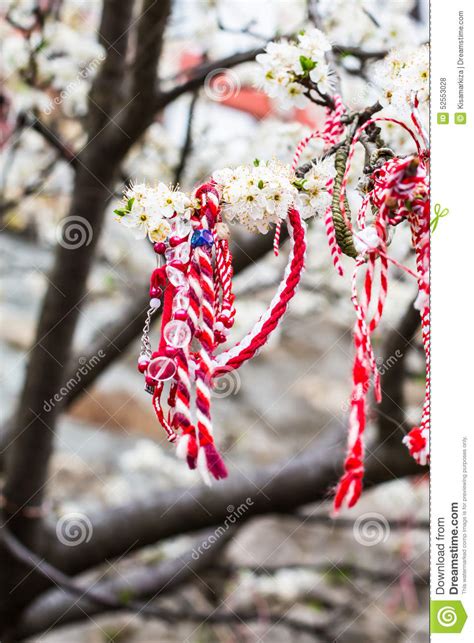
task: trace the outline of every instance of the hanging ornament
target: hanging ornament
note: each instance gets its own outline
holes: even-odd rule
[[[420,292],[415,304],[420,311],[423,343],[426,357],[426,390],[421,422],[403,440],[419,464],[426,465],[429,459],[430,393],[429,267],[430,231],[430,208],[428,162],[429,155],[424,137],[421,145],[415,132],[402,122],[395,119],[379,117],[368,120],[356,131],[348,154],[339,197],[339,208],[345,224],[352,235],[357,255],[352,280],[352,300],[356,314],[354,333],[354,349],[353,382],[350,402],[348,448],[344,466],[344,473],[336,490],[334,505],[336,513],[345,501],[349,507],[353,507],[361,495],[364,470],[364,433],[366,422],[367,397],[372,383],[376,401],[380,403],[382,395],[380,376],[375,359],[371,338],[382,317],[388,288],[388,266],[390,262],[416,278]],[[417,154],[403,158],[390,158],[373,171],[368,184],[372,186],[363,201],[357,217],[357,231],[348,217],[345,197],[350,167],[356,145],[364,131],[373,123],[387,121],[397,124],[409,132],[417,147]],[[387,252],[389,227],[398,225],[406,221],[410,228],[416,260],[416,273],[388,256]],[[376,270],[378,264],[378,292],[372,316],[369,320],[369,309],[373,300]],[[372,222],[368,224],[365,217],[369,205],[374,214]],[[361,272],[364,286],[361,296],[358,291],[358,282]],[[412,121],[418,124],[417,113],[413,110]]]
[[[415,304],[420,312],[426,360],[426,393],[421,422],[403,439],[411,454],[422,466],[429,461],[430,396],[429,239],[430,214],[427,140],[418,116],[416,95],[412,101],[411,119],[415,129],[393,118],[368,118],[349,140],[344,140],[347,122],[345,108],[339,96],[334,96],[334,109],[328,110],[324,128],[309,135],[298,145],[291,168],[275,161],[264,163],[256,160],[253,167],[227,168],[218,172],[190,196],[159,183],[155,189],[140,184],[126,191],[124,206],[114,211],[123,224],[134,229],[137,237],[150,239],[160,264],[150,277],[150,302],[143,333],[138,368],[145,377],[145,388],[152,396],[154,410],[170,441],[176,443],[177,455],[200,472],[205,482],[228,476],[225,464],[215,445],[211,417],[211,392],[217,379],[240,367],[264,345],[284,314],[301,278],[306,246],[304,217],[322,212],[333,265],[342,277],[342,253],[356,259],[352,277],[351,297],[356,315],[348,444],[343,473],[336,490],[334,504],[337,513],[345,501],[352,508],[361,495],[364,472],[364,439],[368,395],[372,386],[377,403],[381,401],[382,389],[371,339],[382,317],[388,290],[388,269],[390,262],[417,279],[419,294]],[[228,346],[228,337],[235,317],[228,221],[245,225],[249,230],[265,233],[275,224],[274,252],[278,254],[281,224],[287,222],[291,249],[284,277],[269,307],[245,337],[234,346]],[[346,196],[348,177],[356,146],[366,129],[383,120],[404,128],[414,140],[418,153],[401,159],[385,148],[378,148],[376,162],[366,179],[367,189],[353,225]],[[409,225],[416,258],[415,272],[388,256],[389,230],[405,221]],[[298,164],[302,151],[311,139],[318,137],[325,141],[325,156],[317,163],[308,164],[303,177]],[[152,316],[162,308],[160,342],[153,352],[149,335]],[[333,172],[328,172],[325,162],[333,154]],[[166,386],[167,401],[162,403]],[[359,281],[364,285],[359,294]]]
[[[154,410],[170,441],[175,443],[178,457],[185,459],[191,469],[197,469],[206,483],[227,476],[227,469],[215,444],[211,416],[211,399],[213,386],[219,377],[238,368],[264,345],[284,314],[299,282],[304,265],[305,247],[305,226],[293,204],[296,190],[278,165],[268,163],[259,168],[240,169],[244,175],[253,177],[245,194],[234,195],[227,188],[227,174],[216,173],[216,179],[199,187],[191,197],[160,184],[155,188],[137,184],[126,192],[123,207],[114,211],[122,223],[135,230],[137,237],[149,237],[160,263],[150,276],[150,304],[143,333],[138,368],[145,378],[145,389],[151,394]],[[233,325],[236,313],[232,285],[233,268],[229,242],[229,229],[223,220],[223,216],[246,223],[249,228],[265,231],[276,216],[275,211],[287,222],[290,239],[290,250],[287,268],[279,288],[268,309],[242,340],[233,346],[227,346],[229,333]],[[162,307],[160,341],[153,352],[149,335],[152,316]],[[166,231],[158,240],[157,230]],[[164,401],[165,387],[167,392],[166,405]]]

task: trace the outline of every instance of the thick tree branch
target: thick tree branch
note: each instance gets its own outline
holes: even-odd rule
[[[121,571],[114,579],[91,584],[89,579],[84,583],[69,577],[27,549],[6,530],[3,536],[10,552],[34,573],[41,575],[57,587],[40,596],[25,612],[20,628],[15,632],[15,636],[20,639],[66,624],[84,620],[86,614],[90,617],[100,613],[121,610],[134,611],[145,616],[150,615],[170,621],[177,620],[174,613],[160,608],[153,608],[148,604],[163,594],[171,591],[189,580],[193,580],[213,563],[235,533],[235,529],[231,528],[217,538],[208,539],[216,534],[212,531],[206,532],[195,542],[193,547],[174,559],[166,560],[155,565],[138,566]]]
[[[125,85],[124,80],[126,68],[126,57],[130,33],[130,26],[134,2],[121,2],[117,0],[104,0],[101,21],[99,29],[99,41],[106,53],[106,57],[92,85],[88,101],[88,113],[86,125],[90,140],[105,126],[109,119],[120,107],[125,99]]]
[[[41,553],[48,560],[69,574],[75,574],[97,565],[106,558],[118,556],[132,549],[152,544],[161,539],[223,523],[228,515],[229,504],[238,507],[244,504],[248,507],[239,520],[246,520],[256,515],[293,511],[301,505],[326,500],[338,479],[342,465],[345,438],[337,431],[333,431],[322,440],[317,440],[313,447],[282,463],[244,474],[233,471],[230,478],[211,489],[200,487],[191,488],[185,493],[180,490],[158,495],[154,494],[142,500],[92,516],[93,534],[91,540],[74,549],[63,545],[52,534],[44,543],[45,548]],[[392,447],[389,453],[379,448],[375,455],[368,455],[365,483],[367,487],[404,476],[423,472],[423,468],[418,467],[403,447],[396,449]]]
[[[160,59],[163,42],[163,34],[166,22],[170,9],[170,2],[166,0],[142,0],[142,9],[136,32],[136,40],[135,44],[136,50],[132,71],[130,97],[134,102],[137,97],[140,103],[146,104],[152,102],[156,97],[157,63]]]
[[[69,218],[79,221],[86,238],[80,246],[71,248],[68,238],[64,237],[66,226],[62,229],[63,237],[57,247],[54,266],[49,278],[50,285],[44,300],[34,345],[32,349],[25,383],[18,408],[15,424],[16,439],[10,452],[4,493],[7,499],[7,511],[13,514],[27,505],[40,505],[49,456],[52,446],[52,432],[49,427],[54,423],[54,414],[44,417],[43,402],[60,387],[63,365],[68,361],[72,339],[81,301],[84,297],[86,278],[92,263],[95,246],[99,237],[103,210],[117,165],[112,162],[104,163],[99,151],[92,142],[83,155],[76,178]],[[103,25],[109,37],[116,39],[128,28],[128,13],[121,10],[122,3],[110,0],[105,3],[104,12],[108,12],[114,28]],[[115,68],[111,69],[106,60],[97,77],[100,86],[102,81],[107,85],[109,73],[115,74]],[[110,5],[117,5],[117,11],[112,13]],[[107,94],[105,108],[112,97]]]
[[[197,89],[193,94],[191,100],[188,113],[185,136],[183,144],[180,153],[179,161],[176,167],[174,175],[174,185],[179,185],[181,179],[189,156],[192,150],[192,133],[195,109],[199,98],[199,92]]]

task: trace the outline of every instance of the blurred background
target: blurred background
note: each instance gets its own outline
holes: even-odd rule
[[[351,110],[371,105],[378,97],[371,66],[392,48],[428,42],[428,3],[409,0],[215,0],[188,0],[128,2],[84,0],[0,1],[0,149],[2,417],[0,460],[4,485],[4,526],[39,557],[30,567],[4,551],[1,640],[102,642],[187,641],[428,641],[428,483],[400,443],[405,432],[419,420],[424,393],[424,359],[413,302],[417,285],[397,271],[392,276],[385,317],[373,340],[386,394],[380,409],[373,409],[367,434],[370,459],[368,488],[357,507],[332,520],[330,495],[341,467],[351,380],[353,310],[348,276],[340,280],[332,266],[321,220],[309,225],[307,270],[286,319],[265,349],[253,361],[218,382],[213,403],[215,433],[230,471],[229,481],[204,490],[197,476],[176,458],[156,420],[135,365],[147,302],[147,280],[155,261],[152,248],[115,223],[113,213],[128,181],[178,183],[186,191],[217,169],[273,157],[289,163],[297,143],[323,120],[325,111],[309,103],[305,109],[283,109],[255,85],[255,55],[274,37],[294,34],[312,22],[324,30],[333,44],[345,102]],[[287,246],[276,259],[271,252],[272,233],[262,238],[232,227],[237,315],[232,340],[239,339],[266,309],[286,265]],[[77,595],[58,575],[48,581],[39,559],[74,577],[79,587],[99,590],[103,600]],[[398,230],[391,245],[392,256],[412,266],[408,231]],[[384,137],[400,155],[414,150],[402,130],[384,127]],[[303,162],[322,151],[314,142],[304,152]],[[354,172],[349,201],[357,205]],[[350,276],[352,260],[345,257],[346,274]]]

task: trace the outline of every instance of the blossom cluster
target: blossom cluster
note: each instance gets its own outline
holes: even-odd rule
[[[334,174],[334,167],[331,157],[313,163],[311,168],[302,179],[298,179],[291,171],[289,166],[276,161],[262,162],[256,159],[253,165],[244,165],[234,168],[225,168],[214,173],[213,178],[221,195],[222,213],[230,223],[235,222],[242,224],[252,231],[266,233],[270,226],[287,217],[288,211],[291,207],[297,208],[303,218],[324,214],[330,202],[329,188]],[[154,243],[166,240],[173,232],[175,214],[181,222],[189,221],[195,205],[186,194],[160,183],[155,187],[149,187],[138,182],[125,191],[123,205],[114,211],[120,221],[126,226],[135,230],[136,239],[148,237]]]
[[[264,90],[270,97],[279,99],[283,107],[305,107],[308,88],[308,80],[317,85],[320,92],[330,93],[332,86],[330,71],[325,59],[325,54],[332,48],[325,35],[319,29],[311,29],[299,34],[296,41],[292,42],[285,40],[278,42],[270,42],[266,48],[266,53],[258,55],[256,59],[260,66],[259,80]]]
[[[159,183],[156,187],[150,187],[143,184],[135,184],[125,191],[123,207],[114,210],[118,220],[126,226],[135,230],[135,235],[137,239],[148,237],[154,243],[165,241],[172,233],[173,229],[172,219],[178,214],[181,221],[189,221],[192,211],[192,203],[188,196],[180,191],[171,189],[163,183]]]
[[[223,213],[229,222],[238,222],[246,226],[249,230],[264,233],[268,231],[270,225],[286,218],[289,208],[297,203],[298,197],[298,191],[293,183],[289,167],[273,160],[265,163],[256,160],[253,166],[240,166],[234,169],[227,168],[213,173],[213,178],[216,182],[220,191],[223,205]]]
[[[322,28],[331,40],[341,46],[361,47],[366,51],[376,51],[389,48],[421,43],[424,37],[423,29],[417,21],[411,17],[410,13],[414,8],[415,0],[350,0],[320,0],[319,9],[322,20]]]
[[[403,112],[410,108],[415,93],[422,104],[429,102],[429,48],[427,44],[417,48],[409,47],[392,50],[384,60],[375,65],[375,81],[382,91],[381,102],[386,106],[392,106],[397,110]]]
[[[301,216],[306,219],[312,216],[323,216],[331,202],[331,193],[330,189],[335,173],[334,160],[330,157],[318,161],[313,163],[310,170],[305,174],[304,179],[300,181],[299,209]]]

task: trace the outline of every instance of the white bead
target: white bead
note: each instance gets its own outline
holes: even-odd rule
[[[192,228],[190,222],[185,220],[181,218],[176,218],[173,222],[172,236],[176,236],[180,238],[183,238],[190,234]]]
[[[169,280],[172,285],[176,287],[181,287],[186,285],[187,281],[186,277],[182,271],[178,269],[173,266],[167,266],[166,271]]]
[[[161,304],[161,300],[157,298],[152,298],[149,303],[150,303],[150,307],[156,309],[160,308]]]
[[[173,312],[177,310],[187,310],[189,306],[189,298],[186,293],[185,289],[180,289],[174,296],[172,308]]]
[[[218,320],[215,324],[215,330],[219,332],[224,332],[225,327],[223,323],[219,321]]]
[[[163,333],[164,338],[168,345],[177,348],[182,348],[188,345],[191,340],[191,331],[188,324],[186,322],[179,320],[172,320],[166,324]]]

